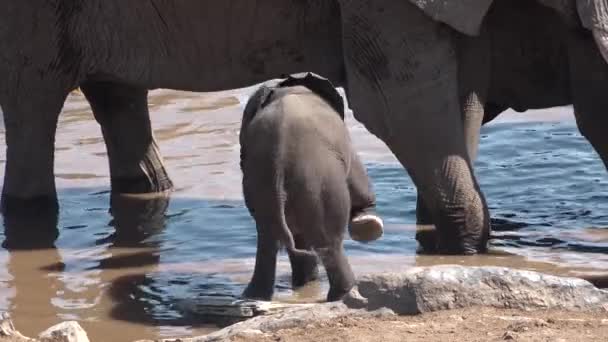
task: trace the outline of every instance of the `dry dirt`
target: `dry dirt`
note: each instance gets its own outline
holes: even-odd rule
[[[232,342],[313,342],[331,341],[370,342],[377,341],[381,342],[412,341],[436,342],[461,341],[540,341],[546,342],[577,341],[591,342],[596,341],[608,342],[608,312],[599,313],[586,312],[578,313],[559,311],[540,311],[530,312],[518,310],[505,310],[486,308],[473,308],[471,309],[445,311],[420,315],[382,318],[343,318],[331,322],[314,324],[263,335],[245,335],[232,338]]]

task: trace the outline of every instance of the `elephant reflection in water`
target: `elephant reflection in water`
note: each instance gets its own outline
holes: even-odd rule
[[[147,269],[159,264],[159,241],[153,238],[165,228],[165,215],[169,202],[168,195],[145,199],[120,195],[111,197],[110,211],[112,218],[110,224],[115,230],[108,237],[94,241],[97,246],[107,246],[93,267],[89,267],[86,261],[79,260],[75,266],[81,270],[65,271],[73,266],[66,258],[66,251],[59,250],[55,245],[60,233],[58,227],[58,215],[54,213],[36,216],[11,216],[4,219],[5,242],[1,246],[8,251],[7,269],[10,279],[6,281],[9,291],[14,292],[13,298],[9,299],[10,307],[4,308],[12,314],[17,328],[27,335],[34,335],[52,325],[64,320],[65,315],[78,317],[87,331],[93,335],[109,328],[103,319],[87,323],[86,318],[97,317],[108,311],[116,318],[131,321],[141,321],[149,312],[146,302],[129,297],[142,283],[138,277],[118,277],[126,272],[133,272],[134,267]],[[111,283],[109,293],[102,288],[105,283]],[[123,305],[128,305],[128,310],[112,310]],[[123,279],[115,282],[115,278]]]

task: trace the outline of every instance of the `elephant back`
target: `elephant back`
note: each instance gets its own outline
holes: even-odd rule
[[[289,76],[283,81],[279,83],[277,87],[286,87],[303,86],[309,89],[323,99],[339,114],[342,119],[344,119],[344,100],[335,87],[328,79],[310,72],[295,74]]]

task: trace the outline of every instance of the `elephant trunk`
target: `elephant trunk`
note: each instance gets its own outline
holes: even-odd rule
[[[584,27],[592,31],[597,46],[605,61],[608,63],[608,0],[577,0],[577,10],[583,26]]]

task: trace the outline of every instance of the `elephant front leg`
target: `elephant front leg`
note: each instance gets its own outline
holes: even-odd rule
[[[458,67],[452,32],[432,20],[407,1],[383,0],[374,1],[352,0],[343,3],[344,37],[349,101],[356,117],[374,134],[386,143],[409,173],[423,198],[439,233],[439,247],[441,252],[447,253],[470,254],[485,251],[489,233],[489,214],[485,200],[473,173],[466,145],[460,107],[458,80]]]
[[[591,37],[581,34],[573,35],[570,40],[569,53],[572,96],[577,125],[581,133],[591,144],[599,155],[608,170],[608,65],[596,47]]]
[[[499,113],[489,113],[491,117],[486,117],[485,106],[490,77],[490,50],[491,46],[489,38],[486,32],[482,31],[480,37],[460,37],[456,40],[458,61],[458,79],[459,97],[466,148],[471,165],[476,160],[479,144],[480,130],[483,123],[495,117]],[[433,252],[437,246],[436,230],[428,227],[434,223],[431,214],[419,193],[416,205],[416,216],[418,227],[416,237],[423,251]]]
[[[347,178],[348,186],[351,202],[351,212],[349,226],[349,234],[353,240],[361,242],[368,242],[376,240],[382,236],[383,232],[383,222],[376,212],[376,200],[375,195],[364,165],[359,158],[356,152],[353,151],[351,155],[351,168]]]
[[[467,153],[471,164],[472,165],[477,155],[480,131],[484,115],[484,107],[479,95],[477,92],[472,91],[461,98],[461,103],[464,133]],[[418,226],[416,233],[416,239],[421,247],[421,251],[428,252],[434,252],[438,247],[438,240],[437,231],[428,226],[434,224],[431,212],[428,208],[419,191],[418,193],[416,207],[416,218]]]
[[[149,115],[146,89],[113,83],[95,82],[86,82],[81,88],[92,107],[95,118],[101,126],[109,159],[112,190],[115,193],[149,193],[162,192],[172,188],[172,183],[166,171],[157,145],[154,139]]]
[[[39,84],[31,86],[24,84],[15,84],[9,95],[0,99],[4,115],[6,147],[6,160],[4,182],[2,193],[2,210],[5,216],[13,215],[17,217],[33,215],[37,217],[43,215],[57,216],[58,206],[54,176],[54,144],[58,117],[67,96],[67,90],[57,89],[56,85],[49,85],[45,87],[46,82],[38,80]],[[23,72],[22,79],[28,79],[28,74]]]

